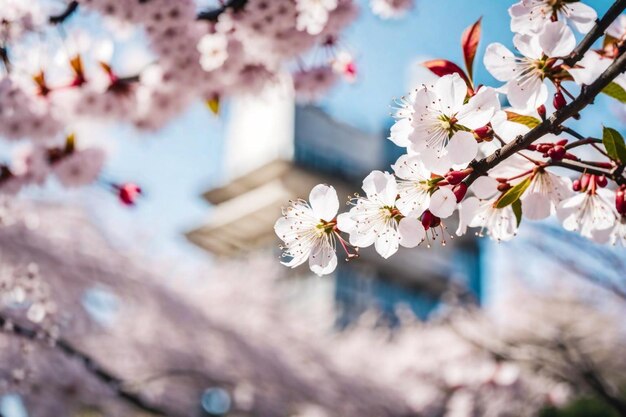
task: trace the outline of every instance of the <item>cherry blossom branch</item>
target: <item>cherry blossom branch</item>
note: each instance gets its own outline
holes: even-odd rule
[[[556,166],[566,168],[577,172],[610,177],[612,172],[601,170],[597,168],[589,166],[581,165],[574,163],[567,162],[561,161],[551,161],[547,164],[550,166]]]
[[[220,15],[230,8],[236,11],[242,9],[246,4],[248,0],[228,0],[219,8],[211,10],[199,12],[197,16],[197,20],[207,20],[215,23]],[[77,11],[79,5],[78,1],[71,1],[61,13],[49,17],[48,20],[50,24],[61,24]],[[140,3],[144,3],[148,0],[140,0]]]
[[[596,96],[621,73],[626,70],[626,54],[621,53],[617,58],[597,80],[583,89],[577,98],[561,109],[524,135],[517,138],[483,159],[472,161],[469,166],[474,170],[465,180],[465,184],[469,186],[479,177],[486,174],[490,170],[514,154],[525,149],[534,142],[549,133],[559,134],[563,129],[561,124],[581,111],[587,106],[592,103]],[[606,175],[619,185],[626,184],[626,179],[620,174],[624,171],[624,166],[619,166]],[[626,6],[626,0],[615,3],[622,3]]]
[[[197,17],[197,20],[207,20],[213,22],[217,22],[218,17],[228,9],[230,8],[236,11],[241,10],[246,4],[248,0],[228,0],[219,8],[207,11],[200,12]]]
[[[103,368],[98,362],[85,353],[80,350],[64,339],[54,338],[54,347],[70,358],[80,361],[84,366],[87,371],[103,383],[113,389],[116,394],[126,402],[138,409],[154,415],[165,416],[172,416],[173,414],[164,410],[157,406],[150,404],[138,395],[124,387],[124,381]],[[42,342],[41,334],[36,330],[16,323],[0,313],[0,328],[5,329],[10,329],[10,333],[19,337],[33,341]]]
[[[567,150],[568,150],[581,146],[589,144],[602,144],[602,140],[597,138],[585,138],[568,144],[563,147]]]
[[[78,1],[71,1],[66,7],[64,11],[56,15],[50,16],[48,20],[50,24],[61,24],[71,16],[78,8]]]
[[[564,59],[564,63],[569,66],[572,66],[577,63],[596,41],[602,37],[609,26],[626,8],[626,0],[617,0],[609,9],[605,14],[588,33],[568,57]]]

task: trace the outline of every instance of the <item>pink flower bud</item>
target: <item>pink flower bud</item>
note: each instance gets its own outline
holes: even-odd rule
[[[582,189],[581,182],[579,179],[577,179],[573,181],[572,186],[573,191],[577,192],[581,190]]]
[[[131,206],[135,204],[137,199],[142,192],[140,187],[133,183],[126,183],[117,187],[118,192],[118,196],[121,202],[127,206]]]
[[[567,104],[565,99],[563,95],[560,91],[557,91],[554,95],[553,102],[553,106],[558,110],[565,106]]]

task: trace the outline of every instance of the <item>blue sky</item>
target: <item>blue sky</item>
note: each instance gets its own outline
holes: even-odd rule
[[[146,198],[134,209],[121,208],[104,198],[91,198],[89,205],[98,207],[98,217],[117,233],[131,226],[141,230],[142,246],[165,256],[177,252],[199,254],[182,237],[183,232],[199,225],[208,218],[211,208],[200,199],[200,193],[219,182],[224,135],[224,126],[228,119],[227,114],[216,120],[203,105],[197,105],[160,132],[139,134],[130,128],[112,128],[111,139],[120,144],[107,169],[108,176],[120,180],[132,180],[141,184],[146,192]],[[371,14],[366,6],[366,0],[360,0],[362,12],[357,22],[347,32],[344,42],[357,57],[360,74],[357,83],[341,85],[319,104],[333,116],[368,132],[382,132],[390,123],[389,111],[392,98],[406,93],[412,65],[418,58],[439,57],[462,63],[459,40],[463,30],[477,19],[483,16],[483,36],[476,61],[475,77],[478,83],[498,85],[482,66],[482,55],[486,45],[496,40],[510,47],[512,38],[507,10],[514,1],[500,0],[417,0],[417,7],[410,15],[400,21],[382,21]],[[606,120],[606,102],[602,100],[588,111],[580,129],[592,135],[602,122],[611,126],[611,120]],[[586,1],[602,14],[612,2],[608,0]]]

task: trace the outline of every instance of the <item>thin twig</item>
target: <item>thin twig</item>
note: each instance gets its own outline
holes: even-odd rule
[[[564,63],[569,66],[575,65],[592,46],[598,39],[602,37],[609,26],[626,8],[626,0],[617,0],[608,10],[605,14],[587,34],[568,57],[564,59]]]
[[[125,388],[124,381],[103,368],[98,362],[74,346],[69,341],[62,339],[51,339],[55,342],[54,347],[70,358],[80,361],[89,373],[108,386],[122,399],[139,410],[155,415],[164,416],[173,416],[174,413],[166,411],[158,406],[149,403],[136,393]],[[0,314],[0,328],[11,328],[10,333],[22,338],[37,342],[42,342],[40,334],[37,330],[21,325],[12,321],[6,317]]]
[[[65,10],[58,14],[49,17],[48,20],[50,24],[61,24],[76,12],[78,8],[78,1],[72,1],[66,6]]]
[[[577,172],[590,174],[595,175],[610,177],[611,173],[608,171],[604,171],[597,168],[590,166],[582,165],[572,162],[556,161],[552,161],[548,162],[548,166],[556,166],[566,168]]]
[[[224,3],[224,5],[216,9],[200,12],[197,16],[197,20],[206,20],[212,22],[217,22],[219,16],[223,13],[230,8],[234,11],[237,11],[243,9],[247,2],[247,0],[229,0]]]

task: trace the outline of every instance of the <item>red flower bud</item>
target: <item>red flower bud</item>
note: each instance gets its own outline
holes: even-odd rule
[[[556,146],[555,146],[547,152],[548,156],[554,160],[562,160],[566,153],[565,147],[558,145]]]
[[[126,183],[117,187],[118,192],[118,196],[121,202],[127,206],[131,206],[135,204],[138,197],[142,192],[140,187],[133,183]]]
[[[595,180],[597,185],[602,188],[606,187],[608,185],[608,181],[606,177],[603,175],[601,176],[596,176],[596,178]]]
[[[563,95],[560,91],[557,91],[554,95],[553,101],[553,105],[557,111],[563,107],[567,104],[565,99]]]
[[[457,201],[457,203],[461,202],[465,196],[467,192],[468,188],[467,184],[464,183],[460,183],[453,191],[456,197]]]
[[[539,115],[542,120],[545,120],[546,114],[546,109],[544,105],[542,105],[537,108],[537,111]]]
[[[508,190],[513,187],[508,183],[501,183],[497,185],[497,190],[501,192],[504,192]]]
[[[562,146],[566,145],[568,143],[568,139],[562,139],[558,141],[557,140],[556,144]]]
[[[485,141],[490,141],[493,139],[494,135],[493,129],[489,125],[485,125],[485,126],[475,129],[474,132],[475,136],[479,139]]]
[[[577,179],[573,181],[572,186],[573,191],[577,192],[581,190],[582,189],[581,182],[579,179]]]
[[[538,144],[536,150],[543,153],[547,153],[554,145],[550,143],[541,143],[543,144]]]
[[[451,185],[456,185],[460,183],[465,178],[466,178],[469,173],[470,172],[456,171],[451,171],[445,175],[445,180]]]
[[[440,225],[442,220],[438,217],[434,215],[428,210],[427,210],[423,213],[422,218],[422,223],[423,227],[427,230],[432,227],[436,227]]]
[[[623,215],[626,214],[626,188],[625,190],[623,186],[621,188],[616,191],[615,204],[616,209],[618,213]]]
[[[425,230],[429,230],[432,221],[435,216],[428,210],[427,210],[423,213],[421,221],[423,226]]]

